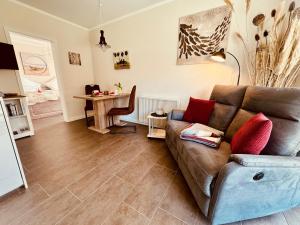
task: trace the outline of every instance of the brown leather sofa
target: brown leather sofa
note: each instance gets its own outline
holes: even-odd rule
[[[285,89],[243,86],[228,86],[216,85],[213,90],[210,99],[217,101],[209,122],[209,126],[225,132],[225,137],[218,150],[197,143],[181,140],[179,134],[189,123],[182,121],[184,110],[174,110],[170,113],[167,125],[167,133],[166,142],[174,158],[177,162],[203,214],[214,224],[224,224],[268,215],[289,209],[300,205],[300,160],[296,156],[300,149],[300,89],[294,88]],[[230,142],[235,133],[243,123],[260,111],[273,121],[273,130],[269,141],[261,155],[231,155]]]

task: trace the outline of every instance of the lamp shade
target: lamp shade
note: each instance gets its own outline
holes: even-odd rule
[[[224,50],[224,48],[223,48],[218,51],[212,54],[211,59],[218,62],[224,62],[226,60],[226,56]]]

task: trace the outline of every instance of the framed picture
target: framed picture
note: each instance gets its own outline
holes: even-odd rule
[[[21,52],[20,55],[24,72],[24,75],[31,76],[49,76],[49,70],[48,66],[47,57],[46,56],[32,53]]]
[[[68,53],[69,59],[69,63],[72,65],[77,65],[81,66],[81,60],[80,55],[79,53],[69,52]]]
[[[129,55],[128,51],[123,51],[121,52],[115,52],[113,53],[114,69],[118,70],[125,69],[130,69]]]
[[[193,64],[202,63],[208,60],[212,54],[218,51],[223,48],[226,52],[227,46],[228,38],[232,12],[228,6],[224,6],[216,8],[179,18],[179,34],[178,38],[177,59],[177,65]]]

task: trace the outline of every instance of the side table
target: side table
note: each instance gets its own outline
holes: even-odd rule
[[[154,113],[152,113],[147,117],[148,121],[148,133],[147,137],[150,138],[152,138],[165,139],[166,135],[166,130],[163,128],[155,128],[155,121],[159,120],[162,121],[166,121],[167,119],[167,114],[163,115],[164,116],[159,116]]]

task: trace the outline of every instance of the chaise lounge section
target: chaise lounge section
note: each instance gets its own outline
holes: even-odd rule
[[[300,148],[300,90],[295,88],[288,89],[239,86],[230,86],[218,85],[213,89],[210,99],[217,101],[208,125],[225,133],[225,137],[218,149],[214,149],[194,142],[180,140],[180,133],[189,123],[183,121],[184,110],[173,110],[169,116],[166,141],[170,151],[177,162],[203,214],[210,220],[213,225],[229,223],[268,215],[289,209],[300,205],[300,160],[296,155]],[[273,130],[269,141],[261,155],[231,155],[230,141],[239,128],[254,115],[262,111],[273,123]]]

